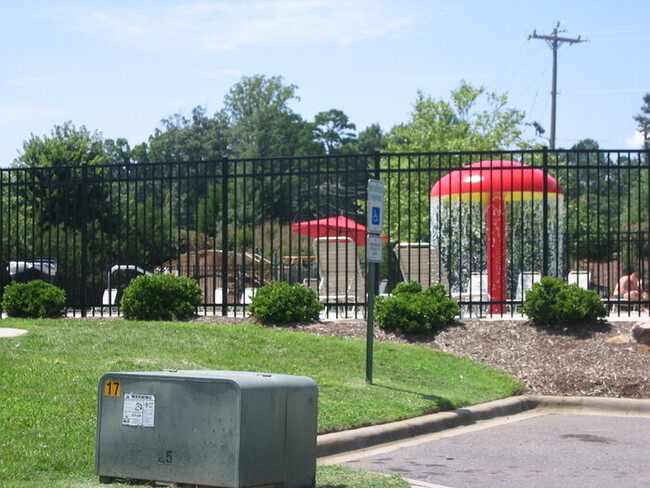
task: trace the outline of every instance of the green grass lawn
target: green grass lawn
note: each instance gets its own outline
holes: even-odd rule
[[[287,330],[272,330],[257,326],[159,322],[130,322],[118,320],[28,320],[4,319],[0,326],[29,329],[29,334],[0,340],[0,487],[97,487],[94,469],[97,388],[101,375],[114,371],[158,371],[164,369],[205,369],[251,371],[304,375],[313,378],[319,386],[318,430],[322,433],[395,420],[488,401],[521,393],[522,387],[514,378],[498,370],[427,348],[380,342],[374,346],[374,385],[365,383],[365,340],[323,337]],[[357,482],[361,474],[347,475],[345,470],[319,468],[318,486],[402,486],[399,481],[379,477],[376,485],[369,477]]]

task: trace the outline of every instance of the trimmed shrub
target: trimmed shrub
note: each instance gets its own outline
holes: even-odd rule
[[[258,289],[249,308],[250,312],[262,323],[286,324],[317,321],[324,305],[318,301],[318,296],[315,291],[301,284],[296,284],[292,286],[285,282],[274,281]]]
[[[142,275],[137,277],[130,282],[129,286],[125,288],[120,304],[120,309],[126,319],[143,320],[182,320],[190,318],[195,315],[197,308],[202,302],[202,291],[195,279],[169,274],[162,275]]]
[[[596,292],[583,289],[575,285],[570,285],[560,279],[549,277],[544,277],[539,282],[534,284],[526,294],[522,311],[536,325],[551,327],[559,326],[564,327],[570,327],[574,325],[594,325],[602,321],[607,315],[607,309]]]
[[[399,331],[405,333],[424,333],[430,331],[435,331],[453,322],[454,318],[461,312],[458,303],[447,296],[444,285],[440,284],[434,285],[423,292],[420,284],[413,281],[399,283],[393,291],[392,297],[377,297],[375,312],[375,318],[377,322],[383,329]]]
[[[53,285],[40,280],[35,280],[25,283],[12,283],[6,286],[2,298],[2,309],[11,317],[38,318],[61,316],[61,311],[65,308],[66,295],[65,291]]]

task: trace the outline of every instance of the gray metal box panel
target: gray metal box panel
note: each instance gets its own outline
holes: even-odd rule
[[[102,479],[121,478],[236,488],[264,486],[309,487],[314,485],[316,460],[317,385],[308,377],[259,373],[220,371],[165,371],[161,372],[118,372],[105,374],[99,382],[96,454],[96,472]]]

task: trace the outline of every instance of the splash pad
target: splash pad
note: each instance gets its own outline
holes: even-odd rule
[[[559,226],[563,213],[558,211],[563,201],[563,192],[556,180],[539,169],[515,162],[502,160],[491,160],[475,163],[445,175],[431,188],[431,243],[440,249],[442,255],[458,252],[459,258],[452,259],[460,269],[483,268],[483,253],[476,250],[485,247],[485,265],[488,277],[488,292],[493,300],[488,313],[495,314],[503,313],[505,309],[504,303],[507,299],[508,269],[514,269],[517,262],[525,262],[522,256],[508,255],[508,208],[518,203],[517,214],[522,214],[517,222],[512,222],[510,234],[514,225],[519,225],[524,233],[529,225],[533,236],[536,224],[543,212],[526,210],[525,202],[543,202],[546,194],[546,201],[555,206],[556,211],[547,214],[560,217],[554,219],[555,232],[550,233],[557,239],[553,246],[556,251],[561,249]],[[472,262],[464,262],[461,249],[469,249],[465,253]],[[555,252],[556,270],[559,266],[559,252]],[[527,223],[525,211],[529,213]],[[483,211],[477,210],[478,205]]]

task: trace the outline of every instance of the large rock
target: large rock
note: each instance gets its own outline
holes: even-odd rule
[[[631,332],[632,338],[639,343],[647,345],[650,345],[650,323],[637,323],[632,327]]]

